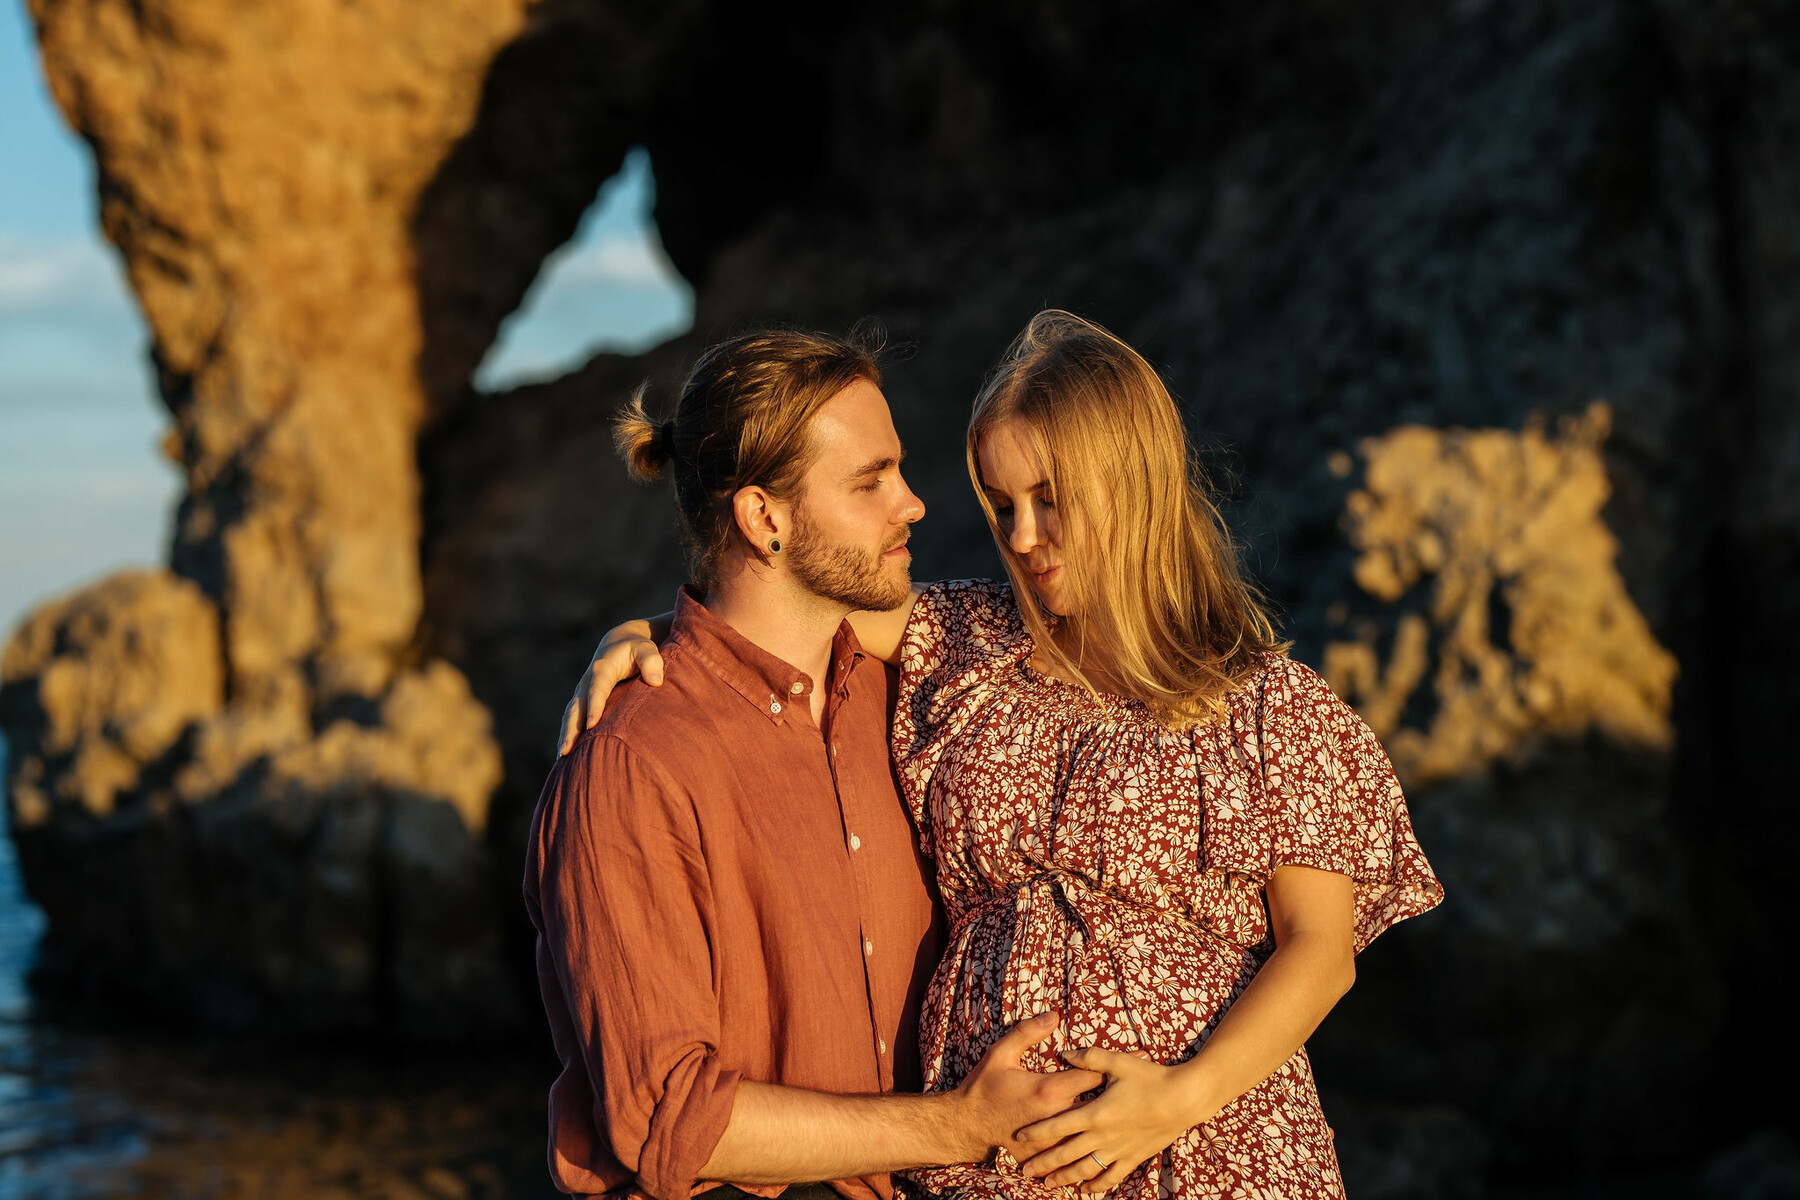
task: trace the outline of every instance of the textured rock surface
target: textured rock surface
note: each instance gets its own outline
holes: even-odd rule
[[[431,37],[417,37],[417,14],[404,9],[301,2],[248,12],[217,4],[34,4],[48,77],[57,100],[96,151],[105,231],[120,248],[153,336],[162,392],[175,420],[166,447],[188,473],[168,576],[112,584],[28,621],[7,663],[15,754],[22,862],[58,927],[45,952],[50,976],[63,963],[88,985],[123,976],[163,1006],[190,1011],[197,989],[232,997],[200,1008],[229,1019],[372,1025],[397,993],[405,1015],[441,1026],[440,991],[462,996],[457,1024],[485,1024],[478,1010],[513,1011],[494,947],[500,934],[483,828],[499,764],[486,713],[454,666],[420,657],[419,486],[414,443],[427,403],[417,364],[423,341],[412,225],[421,194],[474,116],[490,60],[524,25],[523,4],[439,6]],[[126,652],[136,643],[182,667],[156,675]],[[136,910],[157,936],[143,939],[106,914]],[[72,837],[85,847],[78,869],[63,869],[57,847]],[[96,642],[89,611],[105,609],[112,632]],[[185,875],[165,860],[192,857]],[[404,1007],[423,995],[431,1012]]]
[[[35,666],[8,675],[7,727],[21,742],[12,803],[50,811],[20,842],[33,892],[51,913],[50,965],[100,988],[131,977],[151,944],[179,1004],[318,995],[320,1021],[426,1013],[448,1028],[491,992],[417,967],[420,949],[452,950],[458,980],[526,961],[515,913],[517,845],[567,687],[611,616],[663,608],[680,571],[666,495],[629,488],[606,443],[604,415],[642,377],[671,383],[696,347],[750,320],[840,326],[874,313],[909,347],[887,382],[928,518],[914,543],[924,577],[993,571],[952,437],[986,366],[1030,312],[1049,302],[1089,312],[1147,351],[1183,399],[1301,657],[1326,667],[1389,735],[1412,780],[1420,833],[1451,890],[1443,911],[1385,937],[1316,1044],[1322,1077],[1378,1154],[1344,1159],[1373,1195],[1482,1195],[1501,1182],[1692,1166],[1745,1138],[1722,1094],[1746,1097],[1757,1127],[1795,1123],[1795,1069],[1776,954],[1797,907],[1783,881],[1796,828],[1785,743],[1800,715],[1800,404],[1800,20],[1779,0],[1227,5],[1033,3],[767,14],[694,0],[640,15],[601,0],[457,6],[429,25],[400,10],[294,2],[250,19],[199,0],[36,0],[48,67],[61,104],[96,147],[107,219],[150,318],[190,489],[170,569],[217,619],[218,704],[170,690],[148,761],[109,731],[146,703],[105,700],[50,749]],[[480,399],[466,379],[540,262],[635,141],[653,154],[664,243],[698,290],[696,333],[637,360],[603,356],[559,382]],[[81,679],[111,679],[112,643],[94,634],[73,650],[16,652]],[[446,660],[489,713],[505,770],[490,798],[481,717]],[[57,891],[70,863],[93,862],[97,884]]]
[[[131,796],[145,781],[145,773],[171,753],[193,724],[215,714],[223,703],[223,679],[217,611],[193,584],[156,572],[121,573],[79,594],[42,606],[16,631],[0,662],[0,687],[13,694],[25,724],[11,726],[13,737],[32,748],[18,759],[12,783],[14,824],[25,831],[44,825],[58,806],[73,807],[96,819],[110,816],[121,793]]]
[[[1497,759],[1520,751],[1527,738],[1577,740],[1592,732],[1621,747],[1653,751],[1671,749],[1670,705],[1676,662],[1656,641],[1614,567],[1618,545],[1599,517],[1608,489],[1599,449],[1610,419],[1604,406],[1594,405],[1584,420],[1567,419],[1555,442],[1533,427],[1519,434],[1406,426],[1361,446],[1367,463],[1364,487],[1350,495],[1346,513],[1349,539],[1358,552],[1352,573],[1361,590],[1394,609],[1428,578],[1431,587],[1396,621],[1386,662],[1379,656],[1373,622],[1358,640],[1331,642],[1324,651],[1324,673],[1336,691],[1356,705],[1387,748],[1404,782],[1413,788],[1481,772]],[[1433,710],[1426,728],[1410,726],[1403,717],[1409,700],[1422,693]],[[1343,621],[1348,607],[1341,604],[1326,616]],[[1347,457],[1333,464],[1344,474],[1352,470]]]

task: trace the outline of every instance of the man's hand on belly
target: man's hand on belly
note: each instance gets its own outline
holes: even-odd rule
[[[1100,1086],[1106,1077],[1090,1070],[1070,1069],[1047,1074],[1026,1069],[1020,1065],[1026,1049],[1044,1043],[1056,1029],[1057,1018],[1054,1013],[1042,1013],[1022,1021],[992,1045],[951,1096],[968,1137],[966,1161],[983,1161],[998,1147],[1003,1147],[1021,1161],[1059,1139],[1021,1141],[1017,1134],[1028,1125],[1068,1110],[1081,1094]]]

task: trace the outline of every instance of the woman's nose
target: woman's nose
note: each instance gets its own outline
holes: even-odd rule
[[[1028,510],[1022,511],[1015,507],[1015,515],[1009,538],[1009,544],[1015,553],[1025,555],[1037,545],[1039,540],[1039,533],[1036,518]]]

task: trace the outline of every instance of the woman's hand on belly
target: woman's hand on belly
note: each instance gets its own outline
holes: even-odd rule
[[[1117,1186],[1137,1166],[1271,1074],[1293,1055],[1353,981],[1352,882],[1348,877],[1312,868],[1284,864],[1274,871],[1266,892],[1277,949],[1231,1006],[1194,1058],[1173,1068],[1101,1048],[1066,1049],[1061,1056],[1072,1065],[1104,1073],[1107,1089],[1092,1102],[1019,1131],[1023,1142],[1057,1139],[1057,1144],[1021,1164],[1024,1173],[1060,1186],[1080,1184],[1085,1192],[1102,1192]]]
[[[1041,1013],[1023,1020],[994,1043],[951,1095],[960,1119],[954,1125],[965,1132],[963,1161],[979,1161],[988,1157],[996,1147],[1004,1147],[1018,1159],[1044,1148],[1045,1141],[1022,1136],[1025,1129],[1043,1125],[1046,1115],[1071,1113],[1079,1096],[1104,1082],[1100,1074],[1077,1067],[1046,1074],[1024,1068],[1020,1062],[1026,1050],[1047,1040],[1056,1029],[1055,1014]]]
[[[1102,1192],[1118,1186],[1135,1167],[1165,1148],[1210,1113],[1197,1111],[1203,1103],[1192,1091],[1190,1074],[1133,1055],[1096,1048],[1066,1050],[1061,1056],[1073,1066],[1104,1074],[1107,1084],[1101,1095],[1084,1105],[1020,1130],[1020,1140],[1029,1143],[1056,1143],[1020,1164],[1024,1174],[1057,1186],[1081,1185],[1083,1191]]]

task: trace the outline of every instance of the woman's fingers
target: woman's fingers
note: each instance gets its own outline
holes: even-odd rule
[[[1120,1076],[1144,1065],[1143,1060],[1131,1055],[1091,1047],[1068,1049],[1060,1053],[1063,1060],[1075,1069],[1096,1075],[1109,1084]],[[1083,1105],[1031,1124],[1018,1132],[1019,1140],[1033,1142],[1058,1142],[1092,1128],[1097,1113]]]
[[[589,666],[583,678],[583,686],[577,690],[581,711],[581,729],[590,729],[596,724],[604,710],[605,701],[615,685],[614,681],[606,677],[602,669],[603,660],[597,660]]]
[[[1104,1172],[1100,1172],[1083,1183],[1080,1190],[1086,1193],[1097,1194],[1109,1191],[1121,1185],[1126,1177],[1139,1164],[1122,1162],[1109,1164]]]
[[[1112,1078],[1143,1064],[1145,1060],[1136,1056],[1095,1047],[1068,1049],[1062,1052],[1063,1059],[1073,1066],[1102,1073]]]
[[[1146,1106],[1146,1099],[1167,1086],[1168,1068],[1137,1055],[1090,1047],[1064,1050],[1061,1057],[1075,1069],[1096,1073],[1106,1080],[1106,1090],[1092,1101],[1028,1126],[1019,1132],[1020,1141],[1053,1144],[1021,1164],[1024,1175],[1041,1178],[1049,1186],[1079,1186],[1083,1192],[1098,1193],[1114,1189],[1144,1160],[1151,1156],[1170,1139],[1157,1131],[1162,1122],[1156,1105]]]
[[[597,647],[564,713],[557,753],[559,757],[568,754],[582,731],[593,728],[604,713],[607,700],[619,684],[636,675],[652,686],[660,686],[664,679],[663,660],[655,642],[645,634],[651,627],[639,620],[611,630]]]
[[[557,757],[565,756],[572,749],[579,732],[580,717],[578,700],[573,697],[566,706],[562,717],[560,738],[557,749]]]
[[[663,663],[661,654],[655,643],[647,638],[633,645],[633,652],[638,672],[645,682],[652,686],[660,686],[663,681]]]
[[[1101,1140],[1091,1137],[1079,1137],[1064,1144],[1077,1154],[1070,1162],[1044,1176],[1043,1183],[1052,1186],[1078,1186],[1083,1193],[1098,1194],[1117,1188],[1138,1164],[1126,1155],[1115,1160],[1113,1155],[1119,1153],[1104,1148]]]
[[[1042,1178],[1045,1183],[1055,1186],[1065,1186],[1081,1182],[1103,1173],[1100,1165],[1089,1155],[1098,1148],[1098,1140],[1089,1134],[1079,1134],[1063,1140],[1021,1163],[1021,1172],[1028,1177]]]
[[[1036,1122],[1019,1130],[1016,1135],[1019,1141],[1031,1143],[1059,1143],[1064,1139],[1086,1131],[1088,1118],[1082,1114],[1080,1106]],[[1029,1161],[1035,1161],[1044,1155],[1040,1154]]]

